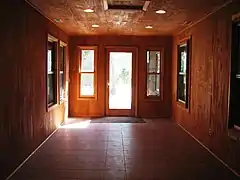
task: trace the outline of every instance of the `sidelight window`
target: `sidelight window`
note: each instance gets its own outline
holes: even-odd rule
[[[79,84],[80,86],[79,91],[80,97],[87,97],[94,98],[96,93],[96,67],[96,47],[80,47],[80,60],[79,75],[79,79],[80,83]]]
[[[161,93],[161,76],[162,56],[162,52],[158,50],[147,50],[147,71],[147,88],[146,93],[147,97],[160,97]]]

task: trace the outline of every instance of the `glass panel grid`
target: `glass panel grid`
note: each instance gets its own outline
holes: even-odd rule
[[[80,95],[83,96],[94,96],[94,74],[92,73],[81,73],[80,91]]]
[[[147,96],[160,96],[160,74],[148,74],[147,81]]]
[[[94,72],[94,50],[81,50],[81,72]]]
[[[159,97],[160,95],[160,84],[161,60],[161,52],[152,50],[154,51],[149,50],[151,51],[147,51],[147,85],[146,89],[147,88],[146,92],[147,96],[155,96]]]
[[[147,69],[148,73],[160,73],[160,59],[161,61],[160,51],[147,51]]]

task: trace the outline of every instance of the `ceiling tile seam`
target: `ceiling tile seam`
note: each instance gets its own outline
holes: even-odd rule
[[[203,21],[209,17],[210,16],[216,13],[220,10],[233,2],[233,0],[230,0],[228,1],[222,5],[217,7],[212,11],[201,18],[185,28],[179,32],[178,32],[174,35],[179,35],[185,31],[191,28],[192,27],[196,26],[197,24]]]
[[[38,12],[47,19],[55,25],[63,32],[68,36],[70,36],[70,34],[66,32],[58,26],[56,22],[55,22],[47,16],[38,8],[32,3],[30,1],[26,0],[23,0],[27,3]]]

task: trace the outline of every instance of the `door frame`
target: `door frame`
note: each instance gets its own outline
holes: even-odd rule
[[[105,56],[106,54],[105,63],[105,70],[106,74],[105,79],[105,116],[137,116],[138,114],[138,48],[134,46],[105,46]],[[121,110],[122,109],[116,110],[110,110],[109,107],[109,88],[108,84],[109,80],[109,58],[110,52],[132,52],[132,101],[131,110]]]

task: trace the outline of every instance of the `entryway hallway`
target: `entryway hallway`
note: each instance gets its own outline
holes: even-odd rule
[[[123,180],[192,180],[234,180],[238,178],[191,137],[173,122],[163,119],[157,120],[146,120],[148,123],[89,123],[89,121],[82,123],[77,122],[72,128],[59,128],[49,139],[10,179],[19,180],[69,180],[73,179],[84,180],[116,180],[114,179]]]

